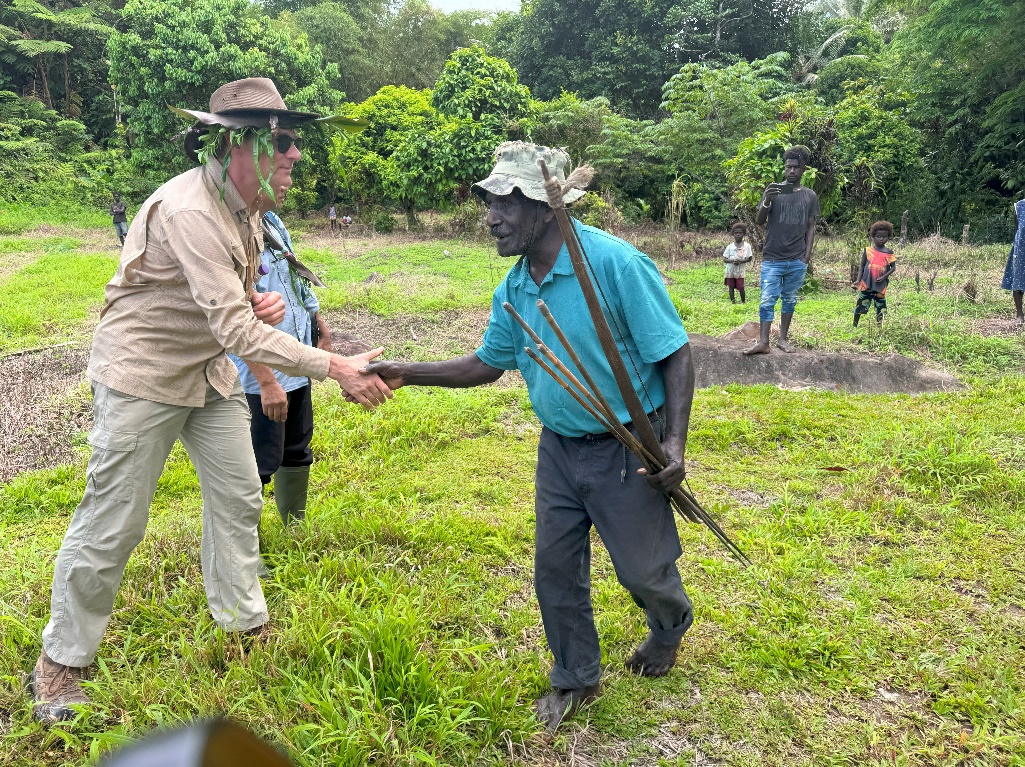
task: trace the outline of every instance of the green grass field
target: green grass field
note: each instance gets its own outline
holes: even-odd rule
[[[693,489],[756,563],[742,571],[701,527],[680,525],[684,551],[679,565],[697,613],[675,670],[663,680],[641,680],[622,671],[622,660],[645,633],[643,617],[619,585],[603,548],[596,547],[593,595],[607,666],[604,695],[552,742],[538,733],[529,703],[546,688],[549,660],[531,585],[533,524],[532,489],[537,429],[522,387],[491,387],[462,391],[407,389],[374,414],[344,404],[333,385],[316,386],[317,429],[310,519],[300,530],[284,532],[271,501],[264,516],[265,542],[276,569],[266,589],[275,629],[272,641],[248,650],[214,626],[206,609],[199,564],[200,502],[194,471],[178,446],[158,487],[147,536],[129,566],[89,689],[97,707],[74,723],[47,729],[34,723],[21,682],[38,653],[55,553],[83,489],[86,452],[77,463],[22,475],[0,487],[0,763],[73,766],[156,727],[226,712],[288,750],[297,765],[311,765],[816,765],[1025,765],[1025,535],[1019,510],[1025,501],[1025,386],[1022,337],[978,332],[983,322],[1010,314],[1007,296],[987,287],[976,304],[956,298],[961,275],[953,265],[919,293],[905,273],[890,289],[891,314],[883,331],[848,328],[854,300],[848,291],[810,291],[797,309],[797,341],[808,348],[904,352],[962,374],[969,386],[957,394],[872,396],[732,386],[698,392],[687,453]],[[508,266],[489,247],[461,241],[348,241],[344,250],[313,237],[301,252],[332,286],[319,294],[326,310],[390,316],[484,309]],[[117,256],[73,244],[82,234],[28,231],[0,241],[0,251],[25,262],[0,280],[3,351],[73,340],[84,341]],[[671,272],[671,293],[690,331],[719,334],[757,316],[757,286],[744,307],[728,304],[718,264],[691,264]],[[985,285],[1003,265],[998,247],[976,253]]]

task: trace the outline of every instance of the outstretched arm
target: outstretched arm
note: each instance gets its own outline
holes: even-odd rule
[[[366,372],[375,373],[383,379],[392,390],[404,385],[435,386],[454,388],[467,388],[494,382],[499,379],[504,371],[486,364],[473,352],[463,356],[439,362],[417,363],[403,363],[392,361],[374,362],[366,368]]]

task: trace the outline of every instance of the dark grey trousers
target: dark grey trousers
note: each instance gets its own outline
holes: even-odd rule
[[[535,586],[548,644],[555,657],[550,680],[553,688],[574,689],[597,684],[601,677],[600,648],[590,596],[590,530],[593,524],[611,557],[619,582],[646,613],[648,626],[658,640],[668,644],[677,642],[693,622],[692,608],[675,563],[682,552],[671,506],[665,496],[651,487],[644,476],[636,473],[641,463],[614,438],[567,438],[544,427],[540,438],[536,476],[536,531]]]

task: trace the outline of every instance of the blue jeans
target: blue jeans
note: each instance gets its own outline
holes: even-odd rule
[[[759,316],[761,322],[772,322],[774,318],[774,308],[777,300],[782,297],[781,314],[793,314],[797,301],[797,293],[803,284],[808,266],[800,259],[785,261],[763,261],[761,268],[761,292]]]

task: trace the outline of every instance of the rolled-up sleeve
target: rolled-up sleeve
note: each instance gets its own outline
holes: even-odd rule
[[[207,212],[196,210],[179,210],[168,216],[167,236],[169,253],[176,260],[188,282],[193,298],[205,313],[212,335],[228,352],[248,361],[265,365],[290,375],[311,377],[321,381],[327,377],[331,355],[327,352],[305,345],[283,332],[274,329],[256,318],[244,286],[235,269],[235,258],[216,221]],[[240,253],[237,258],[244,259],[244,254]]]

